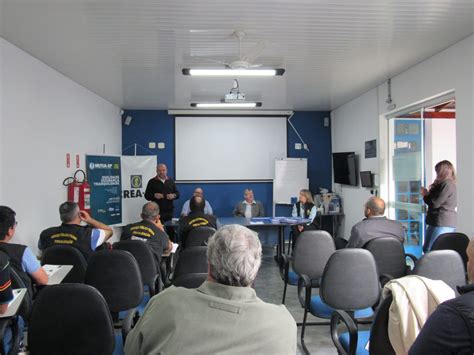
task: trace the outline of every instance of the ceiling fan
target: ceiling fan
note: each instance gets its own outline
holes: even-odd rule
[[[261,54],[267,46],[266,41],[260,41],[246,53],[242,54],[242,42],[246,34],[244,31],[237,30],[231,35],[238,40],[239,51],[237,59],[230,61],[215,60],[207,58],[204,58],[192,55],[192,57],[208,62],[222,65],[226,69],[197,69],[183,68],[181,72],[185,75],[207,75],[214,76],[241,75],[248,76],[252,75],[266,76],[283,75],[285,69],[277,68],[279,69],[266,69],[262,68],[263,64],[259,64],[254,62]]]

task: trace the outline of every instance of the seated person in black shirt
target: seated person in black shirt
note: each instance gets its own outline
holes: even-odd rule
[[[13,298],[13,293],[11,285],[11,281],[10,277],[8,256],[4,253],[0,251],[0,315],[6,313],[8,308],[8,304]]]
[[[154,202],[148,202],[143,206],[141,215],[142,221],[127,225],[123,229],[120,240],[138,240],[146,243],[151,249],[154,255],[156,264],[159,271],[162,255],[171,251],[172,245],[167,234],[165,233],[164,228],[160,220],[160,210],[158,204]]]
[[[208,215],[204,213],[205,201],[202,197],[198,196],[194,196],[190,201],[190,213],[186,216],[181,218],[179,222],[180,239],[182,247],[185,247],[187,237],[190,231],[195,228],[204,226],[208,227],[217,228],[217,224],[216,217],[212,215]]]
[[[38,247],[41,251],[49,247],[57,245],[63,245],[75,247],[85,256],[87,261],[95,250],[110,238],[113,234],[112,228],[94,219],[85,211],[81,211],[77,203],[73,202],[65,202],[60,205],[59,210],[60,218],[62,222],[60,226],[48,228],[42,232],[38,243]],[[81,225],[81,222],[84,222],[88,225]]]
[[[458,286],[458,290],[461,296],[447,301],[439,305],[427,320],[417,338],[409,351],[409,355],[420,355],[428,354],[433,355],[440,354],[474,354],[474,242],[472,239],[467,247],[468,261],[467,265],[469,280],[469,284],[465,286]]]

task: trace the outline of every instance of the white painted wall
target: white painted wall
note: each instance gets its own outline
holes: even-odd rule
[[[431,183],[435,179],[436,175],[434,167],[440,160],[448,160],[454,164],[455,168],[457,167],[456,148],[456,120],[450,119],[429,119],[425,121],[425,157],[426,171],[425,173],[427,184]]]
[[[101,154],[105,143],[107,154],[121,154],[121,129],[120,108],[115,106],[32,57],[0,37],[0,82],[4,84],[0,96],[1,109],[0,114],[0,167],[1,171],[0,190],[0,204],[12,207],[17,213],[18,226],[15,238],[16,242],[30,245],[35,251],[39,233],[46,227],[59,224],[58,205],[67,199],[66,188],[62,186],[63,179],[71,175],[75,169],[75,155],[80,154],[81,168],[84,168],[85,154]],[[65,153],[71,153],[72,168],[66,169]]]
[[[377,116],[377,90],[373,89],[352,101],[331,112],[332,140],[332,152],[355,152],[359,158],[359,171],[371,171],[378,174],[378,158],[365,159],[365,142],[374,139],[378,139],[378,126],[376,118]],[[334,190],[342,196],[342,200],[345,217],[338,236],[348,238],[350,234],[350,230],[353,225],[364,218],[363,209],[364,202],[371,196],[369,189],[344,185],[335,184]]]
[[[454,89],[456,97],[457,116],[456,125],[457,149],[458,191],[462,191],[458,196],[458,230],[474,236],[474,211],[472,202],[474,198],[473,180],[474,176],[474,145],[472,137],[474,136],[474,126],[472,122],[474,118],[473,104],[474,100],[474,36],[471,36],[422,62],[410,69],[392,78],[392,98],[398,107],[403,107],[432,96]],[[387,96],[387,86],[383,84],[358,98],[332,111],[332,133],[333,151],[352,150],[360,153],[366,138],[379,137],[379,144],[387,138],[378,136],[384,132],[379,132],[379,116],[387,112],[385,100]],[[343,230],[346,237],[350,231],[350,226],[362,216],[359,210],[365,199],[366,193],[359,188],[347,188],[343,187],[342,192],[346,216],[346,223]],[[384,157],[379,155],[380,167],[385,167]],[[362,168],[369,163],[361,159]],[[385,171],[380,171],[382,177]]]

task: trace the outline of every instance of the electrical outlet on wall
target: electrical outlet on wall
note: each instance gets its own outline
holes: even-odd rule
[[[157,144],[158,148],[159,149],[165,149],[165,143],[164,142],[160,142]]]
[[[295,150],[301,150],[302,148],[302,144],[300,143],[295,143]]]
[[[308,145],[307,144],[303,144],[303,149],[308,150]]]
[[[156,143],[154,142],[149,142],[149,149],[155,149],[156,147]]]

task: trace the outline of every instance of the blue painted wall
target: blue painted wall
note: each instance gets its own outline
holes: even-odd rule
[[[156,154],[159,162],[165,163],[168,167],[168,174],[174,178],[174,140],[175,135],[174,124],[174,117],[161,110],[126,110],[124,116],[133,116],[132,124],[122,127],[122,155],[134,155],[134,149],[133,145],[137,143],[137,155],[147,155]],[[319,187],[331,189],[331,132],[330,127],[324,127],[324,117],[330,117],[328,112],[311,112],[296,112],[291,121],[309,147],[310,153],[303,150],[294,150],[294,144],[300,142],[297,136],[288,124],[287,129],[287,135],[288,141],[287,145],[288,157],[299,157],[308,159],[308,175],[310,182],[310,188],[313,193],[318,192]],[[272,183],[247,183],[213,183],[191,184],[177,184],[182,197],[175,204],[176,208],[175,213],[177,217],[183,204],[191,195],[196,186],[201,186],[204,190],[206,199],[210,202],[216,215],[222,217],[231,216],[234,205],[243,198],[243,189],[248,188],[253,189],[256,198],[262,202],[268,215],[272,215]],[[290,206],[278,206],[276,215],[287,215],[292,212]],[[165,142],[165,149],[148,149],[148,142]]]

